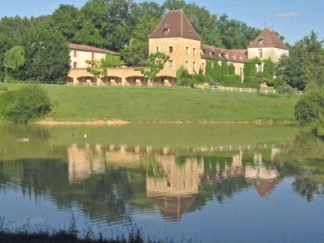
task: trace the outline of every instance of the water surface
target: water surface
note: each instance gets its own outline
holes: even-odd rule
[[[124,234],[135,228],[139,229],[145,238],[179,241],[212,242],[324,242],[324,199],[323,195],[324,169],[324,142],[314,134],[291,127],[210,126],[164,126],[144,125],[113,128],[65,127],[44,128],[35,126],[25,127],[6,126],[2,125],[0,129],[0,217],[4,218],[4,227],[9,230],[24,229],[31,231],[68,229],[74,221],[79,234],[83,236],[91,229],[95,235],[102,233],[107,237]]]

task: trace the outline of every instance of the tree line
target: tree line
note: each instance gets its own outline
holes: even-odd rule
[[[69,69],[69,54],[68,43],[73,43],[90,45],[119,52],[124,62],[131,66],[145,66],[148,59],[148,36],[162,19],[168,9],[184,9],[190,20],[202,38],[204,43],[230,49],[243,48],[260,33],[260,30],[248,26],[242,22],[230,19],[227,15],[216,15],[211,13],[206,9],[191,3],[187,3],[183,0],[167,0],[162,4],[151,2],[136,3],[131,0],[89,0],[80,10],[72,5],[61,5],[50,15],[30,18],[12,17],[5,17],[0,20],[0,82],[7,74],[7,79],[26,80],[38,81],[44,83],[63,83]]]

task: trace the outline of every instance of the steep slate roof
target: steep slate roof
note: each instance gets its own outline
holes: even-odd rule
[[[283,42],[275,32],[268,28],[265,28],[257,37],[255,40],[250,42],[249,48],[271,47],[275,47],[281,49],[289,50],[289,49]]]
[[[198,34],[185,14],[183,10],[170,10],[164,18],[159,24],[149,37],[150,38],[175,38],[179,37],[188,39],[197,40],[201,40],[201,38]]]
[[[202,47],[202,52],[201,57],[204,59],[226,60],[229,61],[234,62],[238,62],[242,63],[247,62],[247,50],[240,50],[242,49],[236,50],[230,50],[216,47],[208,45],[203,44]]]
[[[84,51],[87,52],[102,53],[114,55],[119,55],[118,53],[111,51],[95,47],[91,46],[76,44],[69,44],[69,48],[72,50]]]

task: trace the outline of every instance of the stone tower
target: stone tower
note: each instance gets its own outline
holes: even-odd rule
[[[201,38],[198,34],[185,14],[182,10],[172,10],[171,9],[149,37],[149,53],[161,52],[171,57],[169,61],[161,72],[161,75],[173,77],[176,77],[176,72],[181,66],[187,69],[190,74],[197,73],[200,69],[205,70],[205,61],[201,57]]]

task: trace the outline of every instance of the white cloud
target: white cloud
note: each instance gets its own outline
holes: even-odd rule
[[[290,12],[284,12],[275,14],[275,16],[280,17],[292,17],[300,15],[299,14],[299,13],[292,11]]]

